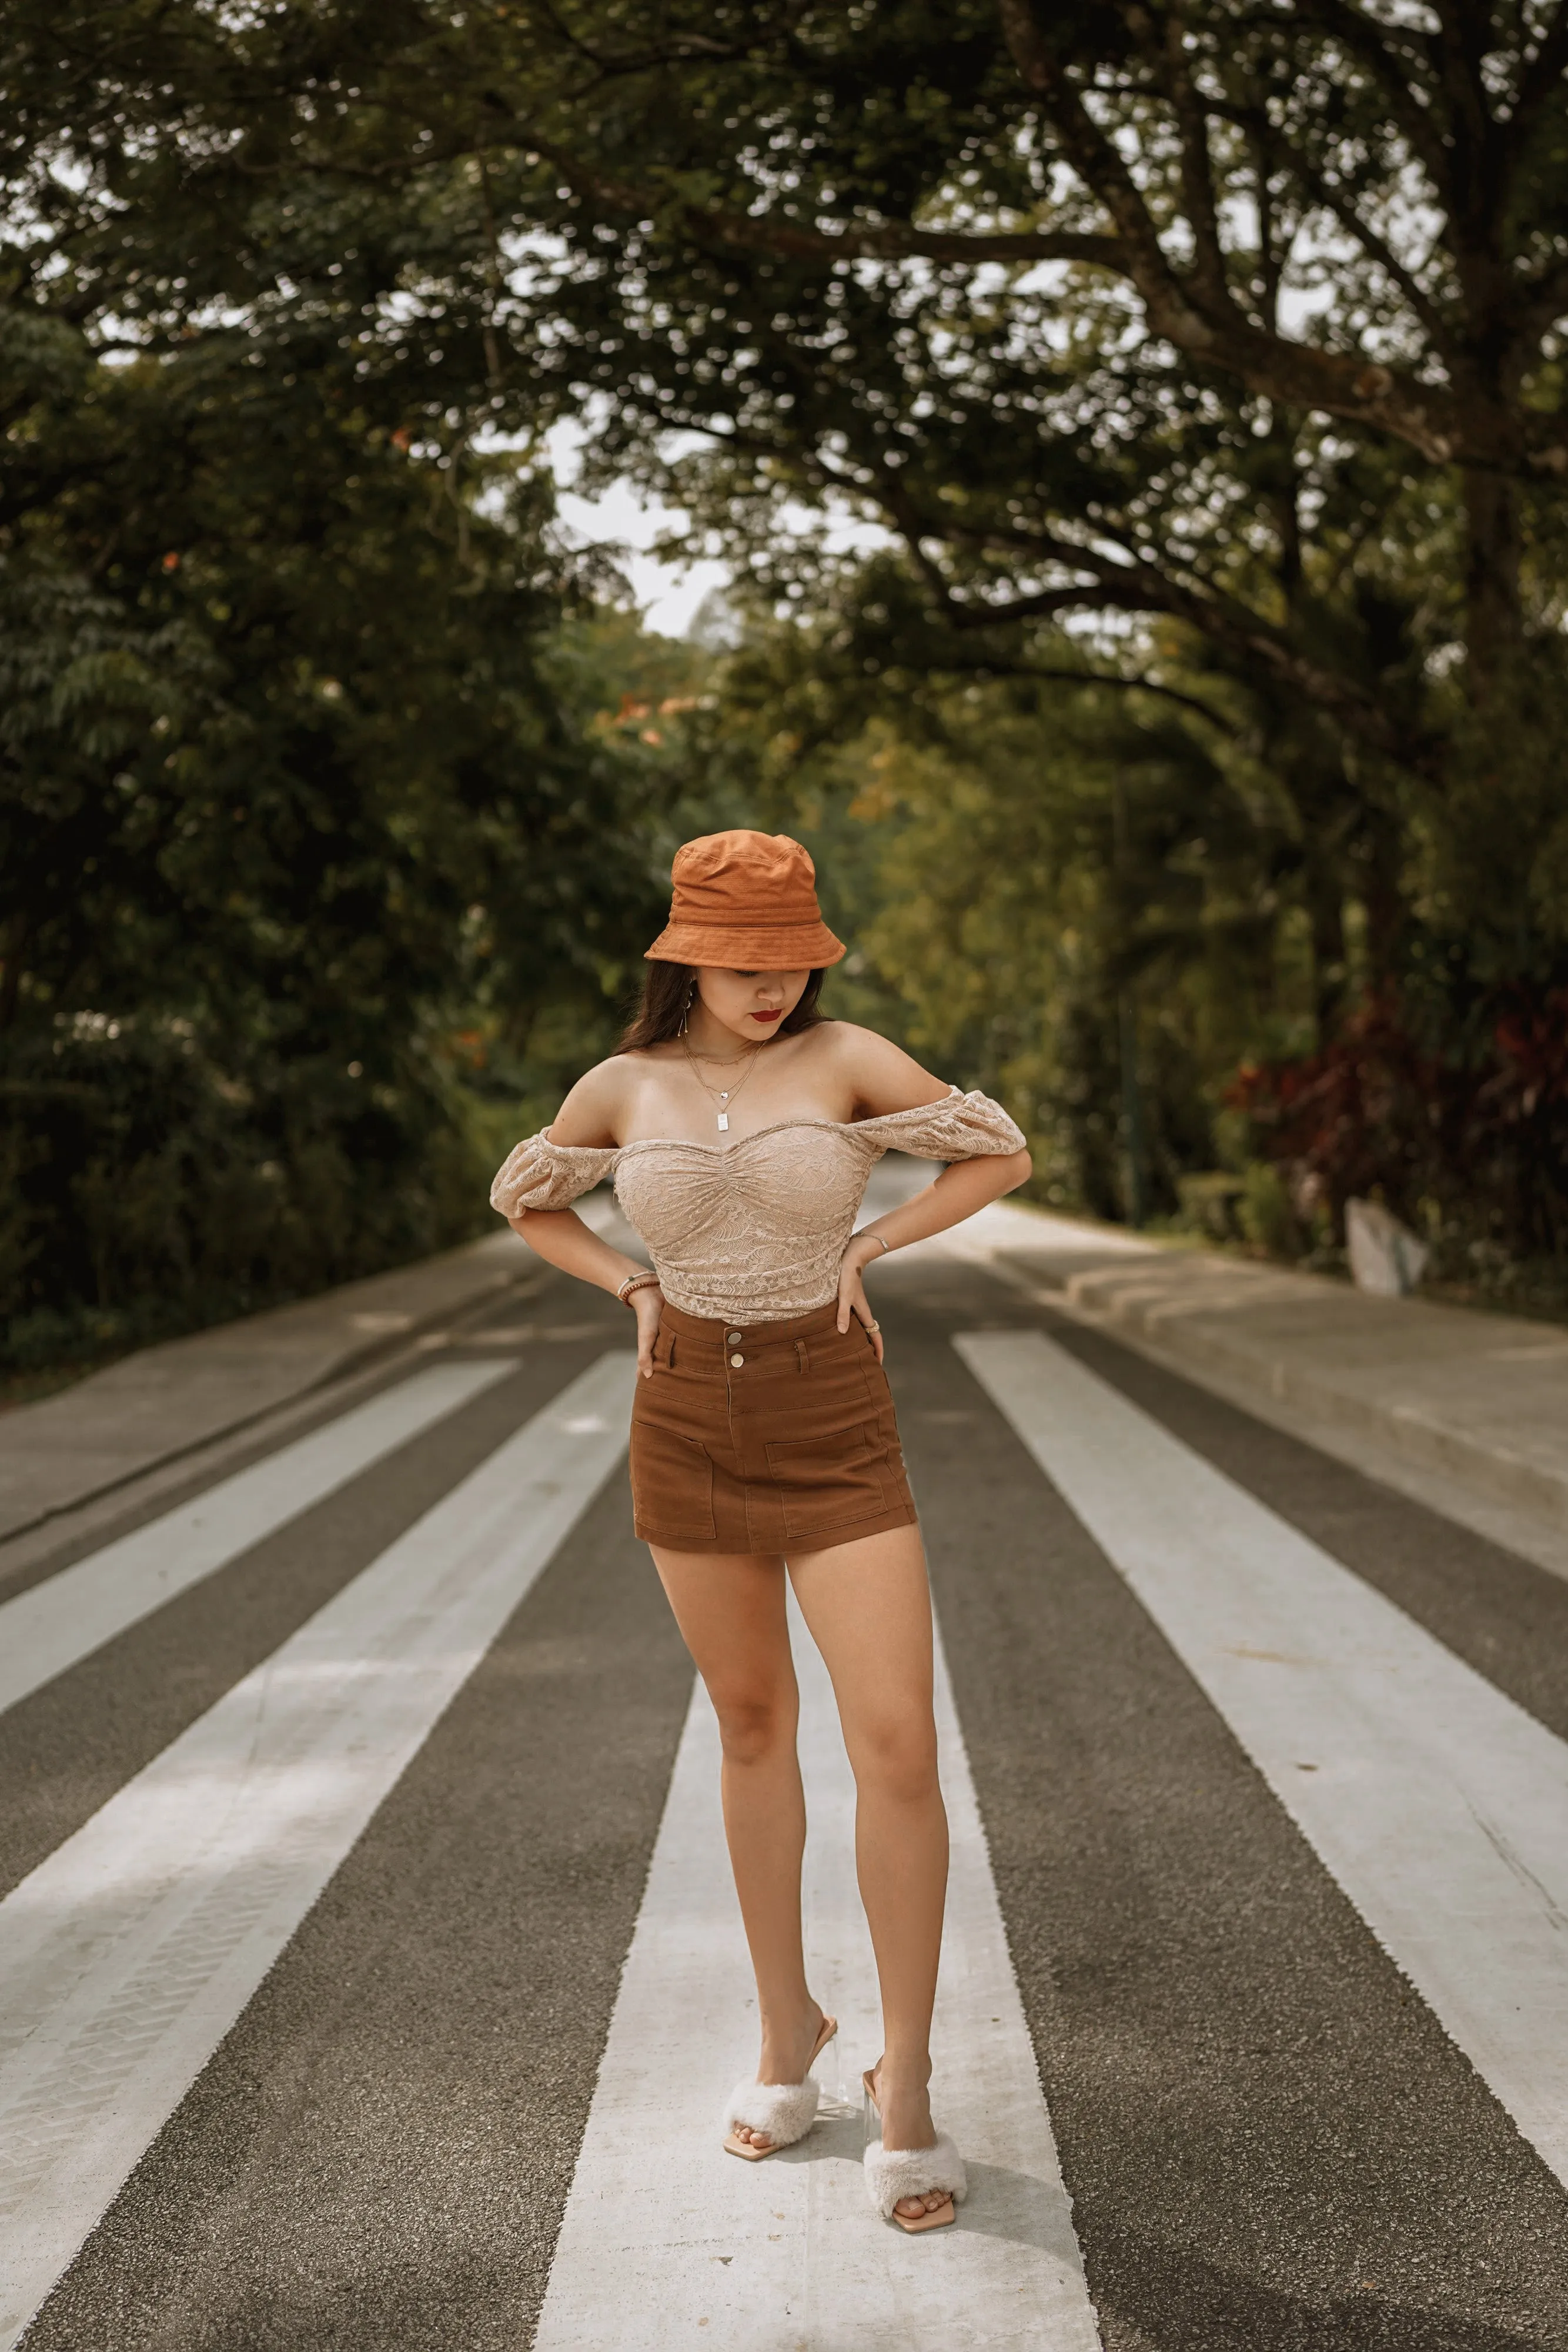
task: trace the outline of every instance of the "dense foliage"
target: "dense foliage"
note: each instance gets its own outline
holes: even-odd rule
[[[752,775],[770,814],[797,826],[824,858],[858,948],[850,982],[862,1015],[904,1031],[934,1066],[1003,1095],[1030,1132],[1042,1198],[1113,1216],[1136,1212],[1335,1263],[1343,1200],[1380,1187],[1434,1242],[1444,1279],[1553,1297],[1563,1287],[1547,1265],[1509,1272],[1514,1257],[1551,1259],[1560,1220],[1567,1097],[1563,995],[1532,1009],[1525,992],[1475,991],[1468,1032],[1455,1024],[1457,956],[1435,956],[1436,925],[1415,938],[1397,1004],[1375,982],[1366,911],[1349,898],[1327,968],[1299,812],[1254,747],[1177,699],[1049,677],[979,679],[935,668],[862,674],[852,628],[760,625],[729,659],[710,754],[717,772]]]
[[[1544,5],[1113,5],[1051,9],[1007,0],[995,7],[510,12],[485,54],[486,136],[517,158],[516,207],[560,241],[517,297],[519,320],[553,318],[555,369],[607,398],[603,457],[673,491],[794,630],[764,656],[756,712],[791,758],[877,723],[926,755],[890,877],[917,904],[915,803],[931,811],[927,872],[965,917],[946,936],[977,953],[993,897],[1021,947],[992,996],[999,1019],[1056,1042],[1026,1055],[1059,1118],[1082,1100],[1066,1182],[1103,1205],[1173,1207],[1184,1165],[1278,1154],[1270,1235],[1306,1247],[1350,1192],[1372,1185],[1455,1245],[1561,1254],[1568,1244],[1568,1098],[1549,1038],[1568,982],[1568,799],[1563,778],[1565,432],[1561,329],[1568,303],[1568,12]],[[885,531],[896,552],[871,563],[825,562],[817,518],[838,509]],[[974,719],[1011,745],[979,801]],[[473,120],[455,64],[449,139]]]
[[[1206,1168],[1249,1186],[1255,1229],[1306,1247],[1350,1190],[1372,1186],[1461,1245],[1568,1249],[1568,1076],[1557,1048],[1568,969],[1563,338],[1568,299],[1568,10],[1556,0],[874,0],[846,9],[663,0],[340,0],[214,10],[201,0],[12,0],[0,19],[7,233],[4,255],[4,1081],[18,1105],[0,1307],[318,1280],[455,1232],[476,1055],[500,1089],[597,1038],[671,826],[781,811],[834,847],[874,910],[847,992],[1013,1092],[1060,1196],[1124,1213],[1167,1209]],[[673,664],[568,613],[596,583],[555,555],[536,458],[544,428],[570,415],[589,433],[591,479],[628,473],[685,505],[685,544],[733,558],[745,642],[716,664],[676,803],[671,754],[614,712],[699,701]],[[137,1197],[136,1235],[99,1202]]]
[[[0,361],[7,436],[0,466],[0,1322],[13,1365],[84,1353],[361,1273],[465,1237],[485,1223],[484,1193],[540,1007],[575,1005],[591,1024],[654,907],[651,778],[593,723],[607,687],[591,625],[570,618],[588,587],[549,547],[548,487],[503,450],[458,468],[402,384],[366,384],[310,305],[283,300],[138,345],[62,275],[25,286],[26,212],[19,213]]]

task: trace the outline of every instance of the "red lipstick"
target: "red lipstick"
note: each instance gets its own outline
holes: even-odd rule
[[[759,1022],[770,1023],[782,1018],[782,1007],[778,1009],[754,1012],[750,1018]]]

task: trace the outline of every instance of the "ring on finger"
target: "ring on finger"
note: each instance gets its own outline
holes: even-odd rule
[[[868,1332],[880,1332],[880,1323],[874,1319],[866,1321],[863,1327]]]

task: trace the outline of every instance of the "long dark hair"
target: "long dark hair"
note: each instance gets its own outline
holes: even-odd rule
[[[641,1004],[620,1041],[618,1052],[636,1052],[677,1038],[696,978],[696,968],[679,963],[651,961],[646,967]],[[828,1018],[817,1009],[826,968],[811,969],[801,996],[775,1034],[794,1034]]]

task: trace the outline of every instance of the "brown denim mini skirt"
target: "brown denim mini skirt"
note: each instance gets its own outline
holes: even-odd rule
[[[827,1549],[915,1522],[889,1386],[869,1335],[856,1319],[840,1335],[836,1301],[797,1318],[749,1327],[696,1318],[664,1304],[655,1345],[653,1376],[637,1381],[629,1443],[636,1535],[654,1546],[685,1552],[790,1554]]]

